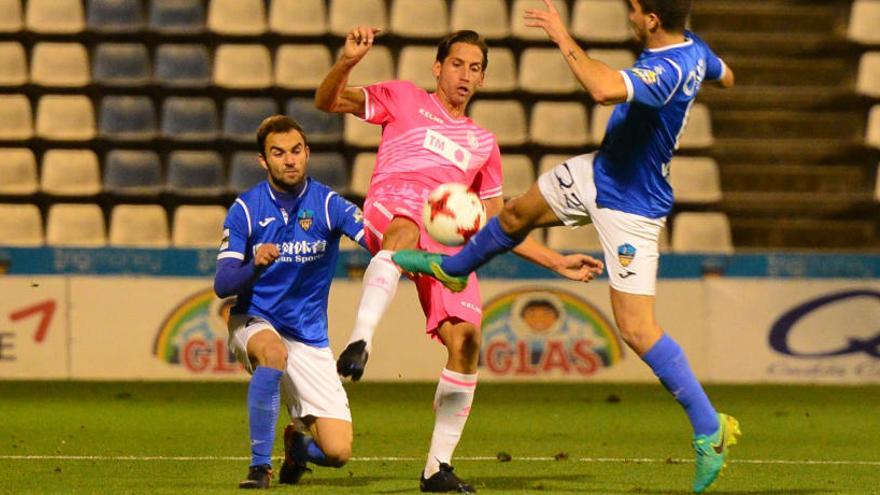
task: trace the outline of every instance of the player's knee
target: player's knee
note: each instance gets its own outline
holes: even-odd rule
[[[479,353],[481,342],[481,333],[479,328],[471,324],[463,325],[462,324],[455,340],[456,351],[462,355],[473,355]]]
[[[280,370],[284,370],[286,366],[287,355],[287,351],[284,345],[280,343],[266,346],[259,360],[260,361],[260,365],[269,367]]]
[[[644,354],[657,339],[657,334],[662,333],[655,323],[651,321],[643,320],[635,318],[620,318],[617,323],[621,338],[628,346],[639,354]]]
[[[350,460],[352,453],[351,443],[338,442],[336,443],[332,443],[321,449],[324,451],[324,452],[327,463],[333,467],[342,467]]]

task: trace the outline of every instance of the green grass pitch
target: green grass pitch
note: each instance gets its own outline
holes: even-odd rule
[[[240,493],[236,483],[246,475],[248,448],[245,401],[246,383],[122,383],[0,382],[0,493]],[[689,425],[682,411],[660,385],[573,384],[480,384],[472,412],[454,463],[457,472],[484,493],[688,494],[693,470]],[[741,420],[744,436],[733,452],[732,462],[711,492],[719,494],[880,494],[880,387],[740,386],[711,386],[708,391],[719,410],[733,414]],[[347,385],[355,421],[354,459],[342,469],[317,468],[296,487],[273,485],[273,491],[305,494],[368,493],[416,493],[432,426],[433,384],[358,384]],[[499,462],[498,453],[509,454],[511,461]]]

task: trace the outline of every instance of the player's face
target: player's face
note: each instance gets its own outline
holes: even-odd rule
[[[443,62],[434,62],[433,73],[437,81],[437,92],[443,95],[446,101],[454,107],[464,107],[475,92],[477,87],[482,86],[484,76],[483,65],[483,54],[479,47],[468,43],[456,42],[450,48],[449,53]]]
[[[277,189],[285,191],[292,191],[305,179],[309,154],[309,149],[306,145],[301,134],[295,130],[281,133],[270,133],[265,139],[265,150],[259,156],[260,165],[268,171],[270,183]]]
[[[652,14],[646,15],[641,6],[637,0],[628,0],[629,4],[629,20],[637,40],[644,45],[651,29],[654,29],[654,24],[657,22],[656,15]]]

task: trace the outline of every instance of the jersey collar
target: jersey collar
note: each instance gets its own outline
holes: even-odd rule
[[[660,48],[650,49],[646,48],[645,51],[651,53],[656,53],[678,48],[684,47],[693,44],[693,40],[689,38],[684,41],[685,42],[665,46]]]
[[[282,208],[278,202],[274,192],[271,186],[267,180],[265,184],[266,190],[271,200],[275,206],[280,212],[285,224],[289,223],[288,222],[288,213]],[[297,200],[301,200],[308,188],[311,181],[311,177],[305,177],[304,184],[301,190],[297,196]],[[299,202],[297,202],[298,207]]]
[[[452,123],[459,124],[465,123],[469,120],[468,117],[464,116],[456,118],[449,114],[449,113],[440,100],[436,93],[429,93],[430,97],[433,102],[446,118],[446,119],[451,121]]]

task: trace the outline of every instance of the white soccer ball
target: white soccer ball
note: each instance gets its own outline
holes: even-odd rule
[[[482,202],[478,195],[469,189],[466,185],[458,183],[445,183],[434,189],[429,196],[423,208],[423,222],[426,230],[433,239],[446,246],[457,246],[464,243],[486,224],[486,213]]]

